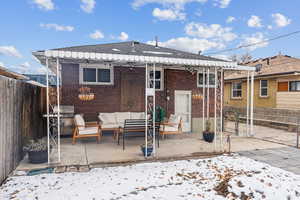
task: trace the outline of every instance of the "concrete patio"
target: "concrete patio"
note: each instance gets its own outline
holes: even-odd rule
[[[84,139],[80,140],[73,146],[71,142],[71,138],[61,138],[61,163],[53,163],[51,166],[55,167],[60,166],[88,166],[89,168],[93,167],[118,164],[146,161],[140,149],[140,145],[144,142],[144,137],[131,137],[126,140],[126,147],[123,152],[122,145],[117,145],[117,141],[113,139],[111,135],[104,135],[100,143],[96,143],[95,139]],[[213,156],[221,153],[219,147],[220,141],[218,137],[216,152],[214,149],[214,145],[206,142],[202,140],[200,134],[192,133],[194,134],[186,134],[174,136],[169,136],[165,139],[160,141],[160,146],[157,150],[156,156],[148,158],[148,160],[162,160],[181,159],[191,157],[204,157]],[[274,143],[253,138],[249,138],[232,136],[231,141],[231,152],[247,151],[261,149],[282,148],[284,145]],[[38,169],[48,167],[48,164],[29,164],[26,156],[16,170],[25,170]],[[229,146],[225,137],[223,138],[224,146],[227,152],[229,147]],[[55,155],[52,156],[52,160],[56,160]]]

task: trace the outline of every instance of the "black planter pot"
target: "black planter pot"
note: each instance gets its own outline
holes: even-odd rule
[[[203,133],[203,137],[204,141],[211,143],[213,142],[215,134],[213,133],[215,132],[210,132],[204,131]]]
[[[147,156],[150,156],[151,155],[153,151],[153,147],[147,147]],[[144,156],[146,156],[146,148],[145,147],[141,147],[141,151],[142,150]]]
[[[46,150],[42,151],[28,151],[28,156],[29,162],[35,164],[44,163],[48,161],[48,151]]]

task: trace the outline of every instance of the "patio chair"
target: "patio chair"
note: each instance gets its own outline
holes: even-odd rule
[[[97,123],[99,122],[85,122],[82,116],[78,114],[77,113],[74,117],[75,128],[73,133],[73,137],[72,144],[75,144],[77,138],[81,138],[96,137],[97,141],[98,144],[101,138],[102,134],[99,124]]]
[[[180,134],[184,133],[182,131],[182,119],[181,117],[177,115],[171,114],[167,122],[165,122],[161,123],[160,130],[160,136],[161,134],[164,140],[165,136],[165,135],[169,135]]]

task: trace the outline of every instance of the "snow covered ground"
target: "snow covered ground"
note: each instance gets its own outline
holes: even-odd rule
[[[189,160],[159,163],[149,163],[126,166],[93,169],[89,172],[83,173],[44,174],[33,176],[21,176],[11,177],[5,184],[0,187],[0,199],[41,200],[103,200],[150,200],[154,199],[161,200],[170,200],[185,199],[189,200],[198,199],[212,200],[225,199],[256,199],[285,200],[300,199],[300,176],[291,173],[244,157],[236,156],[220,156],[209,159]]]

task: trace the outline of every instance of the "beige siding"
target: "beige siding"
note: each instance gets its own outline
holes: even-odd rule
[[[277,108],[286,109],[300,109],[300,92],[278,92],[277,95]]]
[[[268,79],[263,79],[269,81],[268,84],[268,97],[260,97],[260,79],[256,79],[254,82],[254,107],[276,108],[277,82],[275,78],[270,78]],[[224,86],[224,104],[228,106],[241,107],[246,107],[247,105],[247,82],[243,80],[242,87],[242,98],[238,99],[235,99],[231,97],[231,82],[227,81]]]

